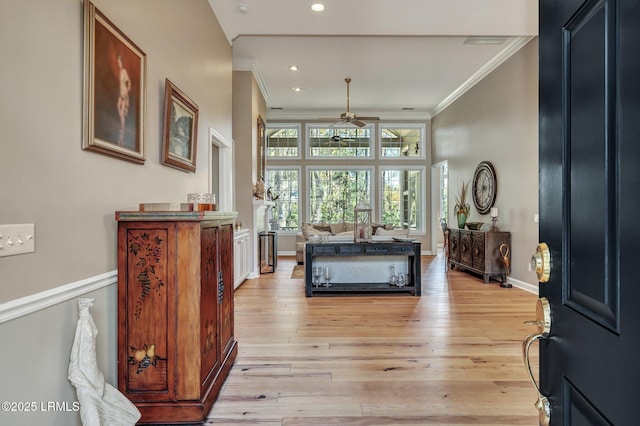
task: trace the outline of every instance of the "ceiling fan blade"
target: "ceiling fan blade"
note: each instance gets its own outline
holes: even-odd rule
[[[358,120],[367,121],[378,121],[381,119],[378,117],[362,117],[358,116],[357,118]]]
[[[353,124],[359,127],[364,127],[366,124],[363,122],[357,119],[352,119],[354,120],[349,121]]]

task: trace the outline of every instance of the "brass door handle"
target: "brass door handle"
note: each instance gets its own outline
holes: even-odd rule
[[[537,276],[539,282],[545,283],[549,281],[550,277],[551,265],[551,257],[549,248],[546,243],[539,243],[534,254],[531,258],[531,263],[532,269],[536,272]]]
[[[536,307],[536,321],[525,321],[525,324],[537,325],[537,332],[530,334],[524,339],[522,348],[524,365],[530,379],[538,395],[535,405],[539,413],[539,424],[543,426],[548,426],[550,423],[550,416],[551,410],[548,398],[542,394],[532,372],[530,362],[529,351],[532,343],[541,338],[547,338],[551,330],[551,316],[550,305],[547,299],[543,297],[538,299]]]

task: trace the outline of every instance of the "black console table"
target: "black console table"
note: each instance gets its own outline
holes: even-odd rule
[[[382,242],[362,243],[340,242],[327,242],[325,243],[306,243],[305,248],[305,282],[306,296],[311,298],[314,294],[327,293],[386,293],[407,292],[417,296],[421,296],[421,285],[420,242]],[[381,276],[372,272],[358,274],[355,282],[331,282],[331,287],[313,286],[312,269],[320,257],[324,263],[346,257],[355,262],[350,265],[355,265],[356,257],[366,257],[366,260],[373,260],[384,264],[386,259],[392,260],[391,255],[393,259],[406,258],[407,272],[409,276],[408,285],[401,287],[393,286],[388,283],[388,273]]]

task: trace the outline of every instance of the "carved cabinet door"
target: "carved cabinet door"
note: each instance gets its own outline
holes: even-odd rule
[[[472,234],[472,267],[479,270],[484,271],[485,267],[485,233],[481,232],[477,232]]]
[[[463,265],[468,266],[472,266],[472,240],[470,231],[460,231],[460,261]]]
[[[451,229],[450,227],[449,234],[449,259],[456,262],[460,260],[460,231],[456,229]]]

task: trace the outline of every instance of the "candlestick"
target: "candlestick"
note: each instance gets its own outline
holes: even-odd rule
[[[497,224],[498,216],[498,211],[497,207],[492,207],[490,213],[492,224],[490,230],[491,231],[500,231],[500,230]]]

